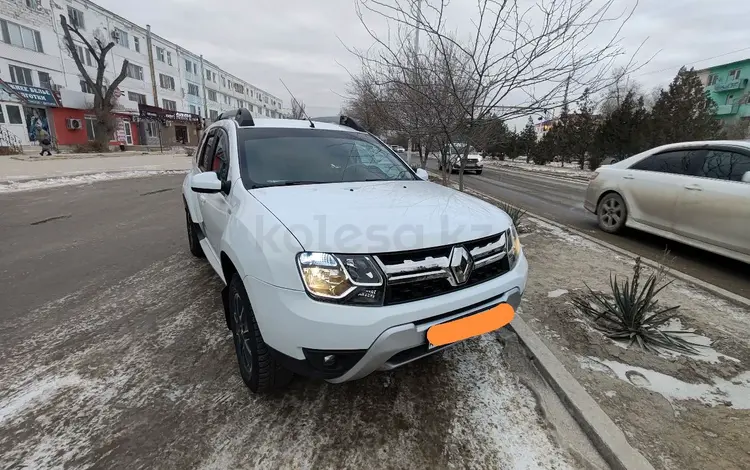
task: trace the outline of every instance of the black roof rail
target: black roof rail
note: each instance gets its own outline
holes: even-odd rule
[[[237,122],[238,126],[243,127],[254,126],[254,121],[252,116],[249,110],[245,108],[238,108],[240,109],[226,111],[222,112],[217,118],[217,120],[228,119],[233,119]]]
[[[345,115],[341,115],[339,116],[330,116],[324,117],[312,118],[312,122],[313,121],[336,124],[351,128],[358,131],[363,132],[368,132],[365,128],[360,125],[353,119]]]

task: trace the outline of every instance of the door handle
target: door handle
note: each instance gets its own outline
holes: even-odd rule
[[[632,175],[627,175],[623,176],[623,179],[634,179],[634,176]]]
[[[693,184],[689,185],[684,185],[685,189],[689,190],[698,191],[702,191],[702,187],[696,184]]]

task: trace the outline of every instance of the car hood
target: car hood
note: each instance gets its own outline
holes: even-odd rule
[[[509,228],[512,223],[507,214],[498,208],[477,198],[440,185],[424,181],[383,181],[373,182],[335,183],[252,189],[251,194],[280,220],[298,240],[305,250],[342,253],[377,253],[411,250],[459,243],[499,233]]]

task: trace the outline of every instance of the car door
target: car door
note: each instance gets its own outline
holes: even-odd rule
[[[690,184],[690,172],[701,166],[705,149],[681,149],[662,152],[646,157],[622,172],[621,188],[629,210],[629,219],[665,231],[672,231],[676,220],[675,213],[678,199],[684,189],[685,185]]]
[[[707,151],[703,164],[695,171],[690,184],[685,187],[678,202],[677,221],[674,232],[695,240],[750,255],[750,182],[742,182],[743,175],[750,170],[750,154],[737,149],[716,147]]]
[[[220,243],[231,212],[228,202],[228,191],[223,191],[216,193],[201,193],[198,197],[204,224],[204,233],[213,251],[218,258],[220,251]],[[227,184],[229,169],[229,142],[227,132],[218,127],[213,136],[209,136],[209,141],[213,137],[215,144],[206,158],[206,164],[207,171],[215,171],[225,187],[230,188]]]

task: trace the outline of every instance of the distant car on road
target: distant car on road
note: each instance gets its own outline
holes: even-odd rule
[[[405,153],[406,151],[407,150],[403,147],[398,145],[392,145],[391,147],[395,152],[400,153]]]
[[[465,144],[455,144],[447,146],[448,161],[451,165],[451,172],[458,172],[461,167],[461,160],[465,151]],[[474,171],[478,175],[482,174],[483,166],[483,157],[471,146],[468,153],[464,170],[466,172]],[[442,171],[443,167],[442,162],[439,166],[439,170]]]
[[[585,208],[597,215],[599,227],[605,232],[616,233],[626,226],[645,231],[731,258],[750,263],[750,143],[746,141],[706,141],[671,144],[652,149],[610,165],[600,167],[593,175],[586,193]]]
[[[504,211],[484,201],[428,181],[425,169],[413,170],[386,145],[346,116],[325,123],[317,120],[254,119],[247,109],[223,112],[203,133],[191,170],[182,182],[187,234],[191,254],[206,258],[226,287],[221,291],[226,325],[232,332],[241,376],[252,392],[267,392],[285,385],[294,373],[338,383],[361,378],[377,370],[390,370],[434,353],[468,337],[498,329],[498,310],[518,309],[526,283],[528,268],[513,221]],[[429,339],[431,331],[448,339]]]

